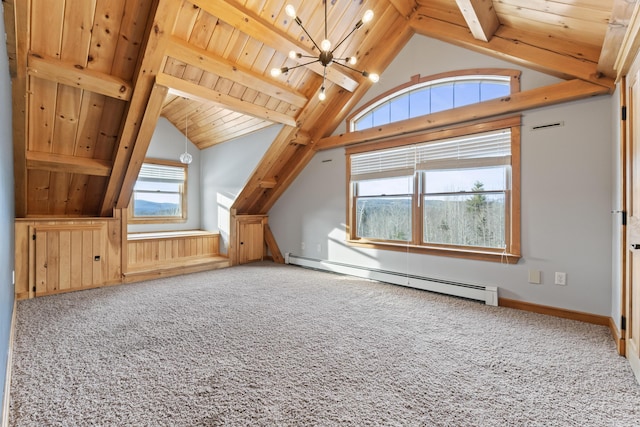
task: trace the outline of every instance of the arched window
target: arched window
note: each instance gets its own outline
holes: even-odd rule
[[[421,78],[415,75],[408,83],[395,88],[380,96],[368,103],[348,118],[347,130],[352,131],[358,131],[457,108],[507,96],[519,90],[519,82],[520,72],[516,70],[496,69],[483,69],[481,70],[464,70]]]

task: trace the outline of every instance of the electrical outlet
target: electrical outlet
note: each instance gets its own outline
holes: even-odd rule
[[[564,272],[555,272],[555,284],[557,285],[566,286],[566,273]]]
[[[318,253],[321,253],[321,245],[322,244],[318,243],[316,248]]]
[[[303,242],[301,242],[301,249],[304,250],[305,250],[305,243]]]

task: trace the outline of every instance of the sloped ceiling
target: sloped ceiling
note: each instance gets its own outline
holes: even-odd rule
[[[290,49],[316,57],[318,52],[303,29],[285,14],[286,1],[266,0],[3,0],[14,100],[13,124],[17,217],[58,216],[110,216],[115,208],[126,207],[158,117],[163,115],[202,149],[277,123],[285,124],[233,206],[239,213],[266,213],[317,150],[355,142],[354,137],[327,139],[372,84],[360,74],[334,65],[328,66],[325,84],[328,99],[321,103],[317,96],[323,84],[323,69],[318,63],[300,66],[277,78],[270,76],[270,68],[304,64],[305,59],[288,59]],[[355,1],[339,0],[327,4],[327,35],[336,42],[346,36],[367,9],[374,10],[374,20],[354,33],[334,53],[336,57],[357,56],[357,69],[381,73],[414,33],[418,33],[524,65],[568,80],[564,100],[612,91],[616,75],[615,62],[637,1],[615,0],[363,0]],[[320,0],[292,0],[300,19],[315,41],[324,39],[324,3]],[[532,105],[534,94],[528,94],[523,105]]]

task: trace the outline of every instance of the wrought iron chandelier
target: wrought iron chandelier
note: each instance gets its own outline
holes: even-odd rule
[[[314,45],[320,52],[318,57],[306,55],[292,50],[289,54],[290,59],[311,58],[314,60],[291,67],[272,68],[271,74],[274,78],[293,69],[309,65],[318,61],[324,67],[323,76],[323,83],[319,95],[319,99],[323,102],[326,98],[325,87],[327,66],[333,63],[356,72],[368,78],[374,83],[378,82],[379,78],[378,74],[366,72],[356,69],[346,64],[355,65],[357,61],[356,57],[352,56],[347,58],[338,58],[334,57],[334,53],[337,48],[358,29],[373,19],[374,14],[372,10],[367,10],[351,31],[333,48],[331,43],[328,39],[327,32],[327,0],[324,0],[324,12],[325,16],[324,35],[324,40],[318,45],[303,25],[301,20],[296,14],[295,8],[290,4],[286,6],[285,13],[294,20],[302,29]]]

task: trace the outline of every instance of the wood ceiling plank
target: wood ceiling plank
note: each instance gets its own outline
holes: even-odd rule
[[[66,62],[74,63],[86,68],[88,61],[88,54],[91,44],[92,32],[96,8],[97,0],[82,0],[78,1],[67,1],[65,7],[61,52],[60,59]]]
[[[279,123],[287,124],[290,126],[296,126],[296,121],[292,117],[251,104],[217,91],[210,89],[164,74],[158,74],[157,83],[171,88],[170,92],[176,95],[206,103],[207,102],[213,103],[230,110]]]
[[[69,191],[68,201],[65,213],[68,215],[79,216],[83,214],[83,207],[85,203],[88,183],[90,176],[87,175],[73,174],[71,178],[68,191]]]
[[[86,175],[105,176],[110,176],[112,167],[111,162],[103,160],[88,158],[83,158],[70,155],[51,153],[46,153],[31,151],[27,154],[27,165],[28,169],[36,169],[46,171],[63,173],[63,172]]]
[[[30,54],[28,58],[28,71],[29,75],[70,86],[83,89],[122,100],[129,100],[131,96],[132,87],[130,83],[119,78],[89,69],[83,68],[78,64],[68,63],[48,57],[34,54]]]
[[[214,3],[201,0],[197,0],[193,3],[211,14],[221,19],[240,31],[282,52],[287,52],[295,50],[315,58],[315,52],[277,28],[266,22],[252,11],[242,8],[228,0],[221,0]],[[327,67],[327,79],[352,92],[358,86],[358,82],[333,67]],[[322,76],[324,69],[321,64],[315,63],[305,67]],[[305,63],[305,60],[298,63]]]
[[[528,33],[511,29],[502,26],[488,43],[474,39],[469,33],[467,28],[443,22],[432,18],[419,10],[410,21],[410,25],[417,33],[485,54],[496,57],[540,71],[566,79],[575,77],[613,89],[614,85],[613,79],[601,77],[596,68],[596,64],[588,61],[555,51],[552,39],[545,45],[540,44],[539,38],[528,38]],[[535,40],[535,44],[529,44],[528,40]]]
[[[246,68],[242,68],[233,62],[227,60],[220,57],[214,57],[206,50],[197,48],[182,40],[172,37],[171,42],[167,49],[167,55],[193,65],[204,70],[222,77],[232,80],[249,88],[266,93],[270,96],[277,98],[302,108],[309,100],[303,95],[283,84],[275,80],[267,78]]]
[[[602,86],[578,79],[574,79],[548,86],[512,94],[507,97],[488,101],[451,110],[431,114],[428,121],[421,117],[370,129],[345,133],[321,139],[317,145],[317,150],[322,150],[403,135],[415,132],[447,126],[463,122],[494,117],[500,115],[521,112],[527,110],[610,93],[608,89]]]
[[[512,11],[513,7],[503,4],[498,4],[495,9],[500,17],[500,21],[503,25],[527,31],[531,31],[549,36],[554,38],[567,40],[578,39],[581,43],[596,46],[601,46],[606,30],[606,21],[597,23],[576,19],[569,17],[560,16],[538,11],[530,11],[524,16],[516,14],[519,9]]]
[[[155,76],[163,66],[164,53],[181,3],[171,0],[159,0],[157,6],[149,19],[149,29],[137,76],[133,79],[135,86],[128,107],[128,111],[125,119],[122,123],[122,128],[117,146],[114,151],[113,172],[106,185],[102,202],[99,211],[101,216],[108,216],[112,214],[114,208],[125,208],[128,204],[128,198],[123,205],[117,205],[125,176],[129,173],[131,154],[135,145],[138,134],[155,81]]]
[[[182,39],[188,39],[194,28],[199,15],[202,11],[188,1],[183,1],[181,6],[178,12],[173,31],[173,35]]]
[[[99,124],[98,138],[94,148],[93,158],[112,160],[116,150],[123,118],[127,107],[127,103],[110,97],[104,97],[104,104],[101,118]]]
[[[28,216],[48,215],[48,210],[49,188],[51,172],[47,171],[32,169],[34,170],[28,170],[28,175],[27,179],[30,187],[28,194],[28,201],[27,201],[29,209]]]
[[[54,130],[52,147],[51,152],[59,154],[71,155],[75,152],[76,139],[83,93],[83,90],[63,85],[58,85],[57,101],[56,105]]]
[[[77,122],[80,124],[77,135],[76,142],[74,145],[73,155],[81,157],[93,158],[96,148],[100,130],[100,127],[94,124],[99,123],[102,117],[105,104],[105,96],[89,92],[85,92],[82,97],[82,102],[80,108],[80,116]]]
[[[547,13],[552,15],[567,16],[582,20],[595,22],[599,23],[606,22],[611,12],[613,0],[594,0],[590,2],[570,0],[569,1],[547,0],[495,0],[496,6],[507,5],[520,16],[526,17],[530,10]]]
[[[121,26],[125,5],[125,0],[99,1],[96,6],[91,37],[90,46],[87,58],[87,68],[96,71],[108,74],[111,74]]]
[[[49,1],[35,0],[31,2],[31,18],[30,22],[31,36],[31,42],[30,51],[43,55],[60,59],[62,37],[62,33],[64,22],[64,0],[59,0]]]
[[[146,28],[152,7],[152,3],[158,0],[128,0],[126,4],[126,8],[123,16],[116,48],[113,58],[114,59],[111,70],[112,75],[123,79],[127,81],[134,81],[133,77],[136,72],[141,46],[145,46],[143,42],[147,33],[151,32],[151,28]],[[173,28],[173,21],[171,21],[171,28],[168,29],[169,34]],[[175,19],[175,14],[170,19]]]
[[[28,134],[29,138],[27,150],[31,150],[45,152],[51,152],[53,140],[53,134],[55,126],[55,110],[57,94],[57,83],[45,80],[34,78],[30,78],[29,85],[29,123]]]
[[[456,0],[456,3],[464,17],[471,32],[475,39],[488,42],[500,25],[492,0]]]
[[[209,139],[198,146],[201,149],[207,148],[216,144],[228,141],[231,139],[236,138],[250,134],[257,131],[268,127],[273,126],[273,123],[265,121],[257,121],[259,119],[253,119],[257,122],[251,124],[251,125],[226,134],[222,138],[216,139]]]
[[[614,0],[614,2],[607,30],[598,62],[597,70],[605,75],[616,79],[620,77],[615,68],[616,60],[623,44],[633,13],[638,4],[637,0]]]

